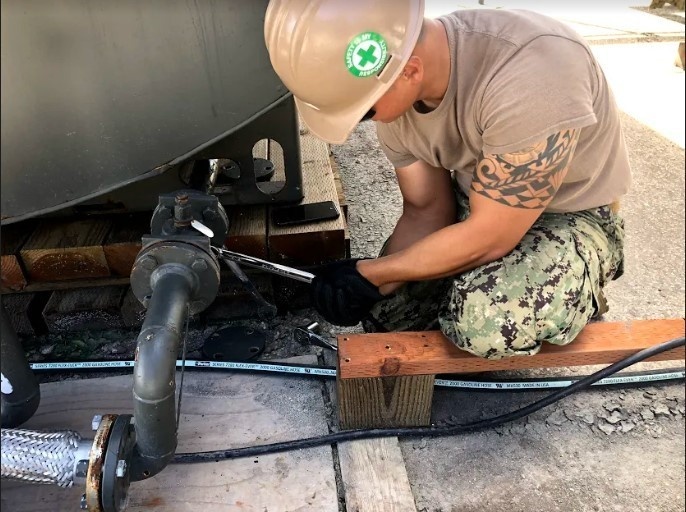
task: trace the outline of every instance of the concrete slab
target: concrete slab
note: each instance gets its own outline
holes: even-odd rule
[[[686,126],[686,75],[682,69],[674,65],[678,44],[674,42],[658,42],[654,43],[599,45],[591,46],[613,90],[618,106],[629,115],[684,149]]]
[[[443,0],[426,0],[426,16],[434,17],[460,9],[525,9],[541,13],[560,20],[568,24],[584,37],[591,40],[649,39],[654,37],[673,38],[684,36],[684,28],[682,24],[635,8],[646,7],[651,3],[647,0],[643,6],[639,0],[607,0],[590,5],[586,3],[558,2],[542,2],[534,0],[478,0],[455,2]]]

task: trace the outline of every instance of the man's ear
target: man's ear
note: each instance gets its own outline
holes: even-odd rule
[[[423,78],[423,63],[420,57],[412,55],[406,64],[403,70],[402,74],[402,78],[412,83],[420,83]]]

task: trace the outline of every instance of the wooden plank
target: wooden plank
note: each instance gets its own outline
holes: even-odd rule
[[[268,243],[269,259],[274,262],[295,265],[315,265],[345,257],[345,224],[343,214],[338,219],[284,227],[277,227],[269,218],[268,235]],[[302,165],[304,199],[301,204],[306,204],[329,200],[337,203],[338,199],[330,163],[327,144],[306,131],[301,137]],[[273,159],[275,167],[283,164]]]
[[[397,438],[383,438],[356,441],[351,443],[341,443],[338,450],[346,505],[346,510],[370,512],[413,512],[417,511],[405,464]]]
[[[514,357],[497,360],[489,360],[477,357],[459,349],[438,331],[366,334],[346,334],[338,337],[339,379],[391,376],[493,371],[548,367],[562,367],[612,363],[640,350],[685,335],[685,319],[659,319],[622,322],[598,322],[587,325],[573,342],[562,347],[545,343],[537,355],[526,357]],[[655,356],[648,361],[684,359],[684,346]]]
[[[268,258],[267,241],[266,206],[232,206],[229,210],[229,231],[225,243],[226,247],[233,251],[264,259]],[[257,143],[253,149],[253,158],[268,158],[268,139],[263,139]],[[275,174],[271,181],[279,179]]]
[[[31,280],[44,282],[83,278],[103,277],[111,275],[102,246],[111,225],[111,220],[101,218],[76,221],[45,221],[39,225],[21,249],[20,254]]]
[[[174,512],[200,510],[204,512],[247,511],[284,511],[339,512],[331,447],[322,447],[205,464],[170,465],[153,478],[131,484],[128,512],[159,510]],[[256,375],[185,372],[177,453],[194,452],[271,443],[326,434],[328,430],[320,382],[305,378]],[[29,429],[72,429],[89,439],[93,437],[90,427],[93,414],[132,414],[131,381],[129,376],[45,383],[41,385],[41,402],[36,414],[22,427]],[[76,510],[84,487],[76,486],[70,489],[2,480],[2,509],[17,512],[64,512]],[[315,355],[291,359],[294,363],[317,364]]]
[[[397,438],[393,437],[338,443],[339,462],[346,510],[389,512],[417,512],[404,460]],[[337,409],[336,381],[326,380],[326,386],[333,410]],[[335,352],[323,351],[322,356],[326,365],[334,365],[336,361]]]
[[[78,289],[99,286],[128,285],[130,281],[129,277],[102,277],[104,278],[84,279],[75,279],[64,281],[29,283],[26,287],[16,293],[34,293],[73,289]]]
[[[2,227],[0,234],[0,289],[4,292],[13,292],[21,290],[28,284],[26,276],[21,266],[20,262],[19,251],[30,235],[33,228],[33,223],[20,222],[20,223]]]
[[[121,314],[122,301],[128,287],[116,286],[110,286],[72,290],[57,291],[53,293],[43,311],[43,316],[49,331],[54,333],[87,330],[99,330],[123,328],[125,326]]]
[[[145,235],[150,233],[150,226],[151,212],[140,213],[118,216],[112,219],[113,225],[103,244],[104,255],[113,276],[129,277],[136,258],[142,247],[141,239]]]

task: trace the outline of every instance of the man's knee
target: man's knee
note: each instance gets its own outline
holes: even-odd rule
[[[592,298],[589,287],[567,288],[567,302],[561,303],[553,294],[548,301],[536,300],[522,296],[509,296],[496,289],[485,290],[477,286],[462,286],[455,284],[450,300],[439,315],[440,327],[444,334],[460,348],[474,355],[489,359],[499,359],[505,357],[537,354],[544,342],[561,345],[571,342],[588,322],[592,312]]]

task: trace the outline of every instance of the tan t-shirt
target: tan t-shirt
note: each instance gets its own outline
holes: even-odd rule
[[[418,160],[454,171],[461,189],[468,194],[478,154],[501,154],[521,150],[559,131],[583,128],[565,180],[546,210],[552,212],[578,211],[612,203],[628,191],[631,179],[630,166],[620,123],[618,108],[601,69],[588,46],[572,29],[560,22],[532,12],[491,10],[464,10],[439,18],[446,28],[451,54],[450,82],[445,96],[437,108],[425,114],[412,109],[391,124],[376,123],[379,141],[385,154],[396,168],[402,168]]]

